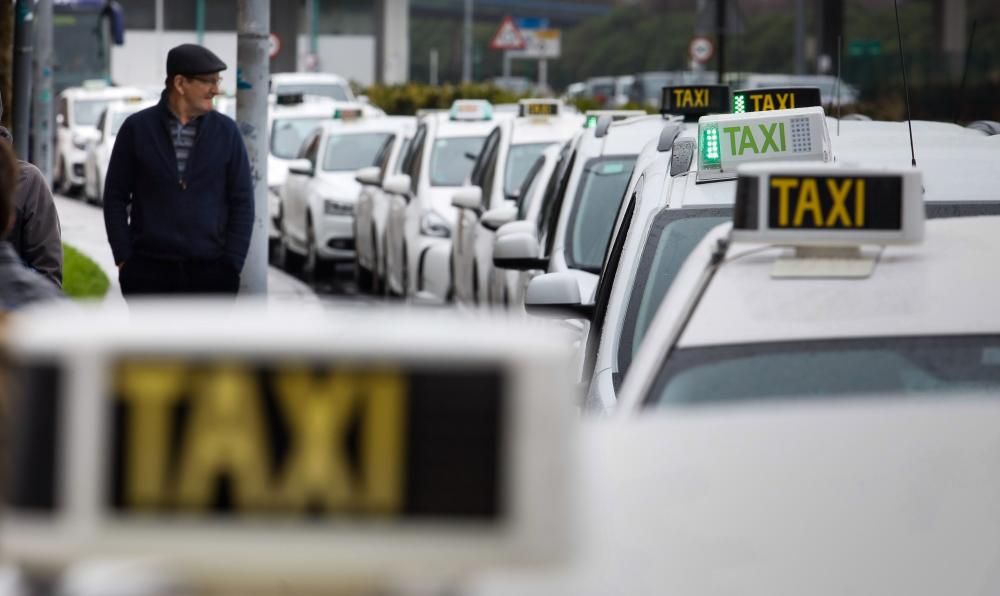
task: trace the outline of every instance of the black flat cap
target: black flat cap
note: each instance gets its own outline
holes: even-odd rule
[[[186,75],[208,74],[226,70],[227,66],[218,56],[206,48],[195,44],[183,44],[173,48],[168,52],[166,65],[168,76],[172,77],[179,74]]]

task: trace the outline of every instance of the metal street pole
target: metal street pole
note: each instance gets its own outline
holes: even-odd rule
[[[267,293],[268,242],[267,159],[267,123],[269,66],[270,0],[239,0],[237,10],[237,123],[243,135],[250,161],[254,195],[255,214],[250,248],[242,274],[241,292],[262,295]]]
[[[429,84],[432,86],[438,86],[438,63],[439,57],[437,49],[431,49],[429,56]]]
[[[716,0],[716,10],[717,54],[717,82],[722,84],[725,72],[725,49],[726,27],[727,22],[726,17],[726,5],[729,0]]]
[[[465,0],[464,23],[464,42],[463,53],[462,82],[467,83],[472,81],[472,69],[473,21],[473,0]]]
[[[52,163],[52,144],[54,133],[52,125],[53,114],[52,95],[53,91],[52,64],[53,40],[53,0],[39,0],[36,6],[35,24],[34,78],[35,88],[33,107],[33,129],[32,154],[33,162],[39,169],[47,180],[51,181]]]
[[[195,15],[196,19],[196,28],[197,42],[200,46],[204,44],[205,22],[205,0],[196,0],[196,7]]]
[[[15,6],[14,54],[13,67],[13,131],[15,152],[20,159],[28,160],[31,97],[33,28],[34,16],[33,11],[34,7],[32,0],[17,0]]]

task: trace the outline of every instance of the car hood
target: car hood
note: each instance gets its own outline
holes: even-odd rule
[[[344,201],[356,201],[361,189],[361,185],[355,180],[353,171],[349,172],[320,172],[317,176],[317,189],[321,196],[328,198]]]

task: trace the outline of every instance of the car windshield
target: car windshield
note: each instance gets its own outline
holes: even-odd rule
[[[111,136],[116,136],[122,125],[127,118],[134,113],[133,111],[125,112],[113,112],[110,133]]]
[[[566,239],[567,261],[571,267],[599,273],[616,216],[634,166],[636,156],[618,156],[592,159],[583,167]]]
[[[552,143],[535,143],[527,144],[512,145],[508,152],[504,182],[504,194],[506,199],[515,200],[520,194],[521,187],[525,180],[526,176],[536,161]]]
[[[334,134],[327,138],[322,170],[327,171],[352,171],[365,167],[379,165],[380,159],[393,137],[392,133],[374,133]]]
[[[310,118],[290,118],[276,119],[272,125],[271,140],[271,154],[281,159],[292,159],[296,157],[306,136],[328,118],[320,117]]]
[[[293,95],[300,94],[305,95],[327,97],[337,101],[353,101],[344,85],[333,83],[291,84],[286,83],[279,86],[275,92],[276,94],[289,95]]]
[[[621,375],[626,372],[659,306],[681,267],[694,248],[711,229],[717,225],[731,220],[731,208],[700,208],[696,209],[666,209],[657,214],[652,223],[640,257],[628,300],[620,338],[618,356],[618,370]]]
[[[102,100],[78,100],[73,103],[73,116],[74,124],[80,126],[95,126],[101,114],[113,100],[108,99]]]
[[[763,343],[726,346],[681,348],[674,351],[660,371],[646,402],[646,406],[670,406],[774,400],[869,396],[873,395],[912,396],[978,391],[997,393],[1000,388],[1000,336],[992,335],[970,336],[902,337]]]
[[[430,182],[432,186],[461,186],[469,175],[475,162],[469,155],[478,155],[486,137],[449,137],[435,139],[430,165]]]

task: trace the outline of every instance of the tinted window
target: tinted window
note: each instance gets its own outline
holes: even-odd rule
[[[73,117],[75,125],[90,126],[95,126],[101,114],[111,102],[111,100],[78,100],[73,103]]]
[[[570,148],[567,153],[561,159],[553,176],[552,182],[544,198],[542,216],[539,222],[539,237],[544,247],[543,257],[552,253],[555,234],[567,187],[575,163],[576,151]]]
[[[412,142],[412,137],[409,138],[402,139],[399,154],[396,161],[394,173],[403,173],[403,167]]]
[[[430,182],[432,186],[461,186],[469,175],[474,164],[474,156],[478,155],[482,147],[485,137],[453,137],[449,138],[439,138],[435,140],[431,156],[430,169]]]
[[[546,143],[511,145],[507,156],[506,171],[504,177],[504,194],[506,199],[513,200],[520,196],[521,187],[530,169],[542,154],[552,144]]]
[[[270,148],[273,156],[285,159],[292,159],[299,151],[306,136],[319,125],[327,119],[323,118],[286,118],[275,120],[272,125]]]
[[[764,400],[829,398],[877,395],[914,396],[963,391],[987,391],[995,394],[1000,388],[1000,336],[949,336],[929,337],[881,338],[771,343],[676,349],[660,371],[646,404],[661,406],[727,403]]]
[[[377,166],[393,136],[389,133],[363,133],[361,134],[338,134],[332,135],[327,138],[322,170],[327,171],[353,171],[364,167]]]
[[[635,162],[635,156],[593,158],[583,167],[566,239],[567,262],[571,267],[600,273],[612,229]]]
[[[652,223],[639,260],[634,280],[629,295],[618,348],[618,373],[623,374],[628,370],[635,352],[638,348],[657,310],[681,267],[697,244],[714,226],[731,220],[731,208],[713,208],[709,209],[666,209],[657,214]]]

